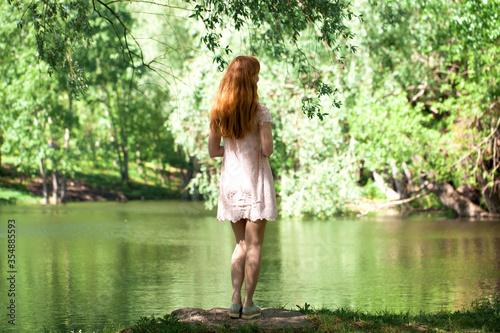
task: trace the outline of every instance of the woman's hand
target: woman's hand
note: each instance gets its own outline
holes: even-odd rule
[[[224,146],[221,145],[221,137],[210,132],[209,136],[209,140],[208,144],[209,154],[211,158],[218,157],[222,157],[224,154]]]

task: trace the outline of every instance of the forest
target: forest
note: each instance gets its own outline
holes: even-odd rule
[[[500,216],[500,83],[500,0],[355,0],[303,0],[170,1],[98,0],[11,0],[0,3],[0,77],[0,202],[14,202],[17,195],[37,188],[46,204],[76,200],[68,195],[70,188],[97,187],[117,194],[111,200],[183,198],[205,201],[207,208],[213,208],[217,202],[221,159],[210,159],[207,148],[209,108],[226,64],[237,55],[255,55],[261,63],[258,100],[268,107],[273,117],[274,154],[270,158],[282,217],[327,217],[354,212],[361,214],[393,205],[408,210],[446,209],[458,216],[481,218]]]

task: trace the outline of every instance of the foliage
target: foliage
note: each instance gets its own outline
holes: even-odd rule
[[[350,139],[356,141],[355,153],[363,169],[379,172],[391,180],[391,161],[397,166],[399,173],[403,173],[403,162],[407,165],[412,175],[412,181],[418,185],[426,178],[450,182],[456,187],[470,185],[480,191],[486,186],[492,186],[497,178],[497,157],[495,144],[498,133],[497,121],[499,116],[498,63],[493,54],[498,52],[500,26],[489,13],[499,3],[476,1],[458,2],[456,6],[451,6],[445,1],[415,3],[408,1],[367,2],[363,15],[366,19],[357,32],[360,37],[360,56],[347,66],[349,73],[344,81],[344,92],[346,109],[349,113],[348,124]]]
[[[356,17],[349,1],[327,1],[278,2],[269,0],[263,1],[236,1],[226,2],[217,0],[205,1],[197,1],[185,0],[192,5],[190,17],[203,22],[206,33],[200,38],[209,50],[214,53],[214,60],[222,71],[227,63],[227,58],[232,51],[230,45],[221,45],[222,31],[227,29],[227,21],[237,32],[249,28],[252,54],[260,49],[283,61],[289,61],[297,67],[299,74],[306,76],[302,80],[303,85],[314,88],[317,97],[303,96],[303,111],[311,118],[317,115],[322,119],[324,115],[321,111],[319,101],[322,96],[333,96],[335,91],[331,85],[316,75],[316,69],[301,48],[299,42],[303,33],[311,29],[317,33],[316,40],[326,46],[333,58],[345,49],[355,52],[355,47],[348,42],[354,35],[344,22]],[[156,3],[141,1],[112,2],[108,3],[98,0],[72,1],[62,4],[60,0],[17,1],[9,0],[9,4],[16,9],[20,17],[18,24],[20,28],[33,27],[39,59],[47,63],[49,75],[58,70],[68,76],[68,85],[73,93],[78,94],[86,89],[86,77],[84,67],[80,65],[79,51],[90,46],[95,33],[93,25],[94,14],[98,15],[101,21],[113,29],[118,40],[122,57],[134,70],[144,67],[156,72],[163,73],[155,67],[156,59],[147,61],[141,44],[123,14],[127,5],[153,5],[160,8],[185,10],[184,5]],[[338,100],[333,100],[334,105],[340,106]]]
[[[91,10],[90,1],[68,1],[64,4],[60,1],[23,1],[9,0],[11,16],[14,14],[14,7],[20,15],[17,21],[18,28],[25,30],[32,28],[35,36],[38,57],[48,64],[47,72],[52,75],[57,69],[66,74],[68,85],[74,88],[78,93],[85,89],[85,78],[81,68],[78,64],[78,58],[74,57],[84,48],[88,46],[93,31],[89,21]]]
[[[302,98],[302,110],[310,118],[317,116],[322,120],[325,114],[321,112],[320,103],[321,97],[326,96],[332,97],[337,90],[329,83],[325,83],[314,64],[302,48],[303,35],[311,37],[319,43],[323,43],[328,50],[331,57],[338,57],[343,61],[342,51],[346,49],[354,53],[356,49],[349,41],[355,36],[345,24],[357,15],[353,13],[350,1],[304,1],[298,2],[266,0],[262,1],[239,1],[223,2],[215,0],[201,2],[193,1],[186,1],[193,3],[194,9],[192,16],[203,22],[207,33],[201,39],[210,51],[217,52],[213,62],[218,63],[219,71],[223,70],[228,61],[228,56],[232,52],[230,46],[221,44],[222,35],[221,31],[226,25],[229,20],[236,31],[240,31],[247,27],[249,32],[248,36],[250,47],[250,53],[263,53],[278,61],[286,61],[296,67],[303,86],[313,88],[317,96],[310,97],[304,94]],[[340,107],[339,100],[333,99],[333,105]]]
[[[49,173],[75,175],[81,171],[80,160],[98,169],[119,168],[122,182],[128,182],[129,165],[148,182],[147,165],[153,165],[163,172],[177,170],[183,189],[189,189],[194,197],[202,197],[210,208],[217,203],[220,160],[210,159],[207,151],[208,111],[221,76],[220,72],[234,52],[258,55],[262,65],[259,85],[260,101],[269,108],[274,119],[273,130],[275,151],[270,161],[284,216],[312,215],[323,218],[342,213],[362,195],[382,197],[382,191],[375,188],[372,175],[376,172],[394,189],[398,177],[414,184],[413,190],[406,184],[403,195],[411,196],[422,190],[425,180],[448,181],[456,188],[463,185],[480,194],[498,186],[500,93],[498,82],[500,67],[498,60],[500,27],[496,11],[498,1],[459,1],[452,5],[446,1],[360,1],[354,7],[348,2],[205,1],[178,1],[150,4],[144,1],[106,2],[98,1],[11,1],[2,5],[2,62],[17,65],[1,67],[0,100],[6,112],[0,113],[1,153],[18,158],[16,162],[26,175],[38,175],[41,162]],[[482,196],[488,209],[495,208]]]

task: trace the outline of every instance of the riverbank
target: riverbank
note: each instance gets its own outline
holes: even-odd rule
[[[372,312],[347,308],[329,309],[315,309],[307,303],[302,307],[297,307],[297,311],[274,309],[264,309],[262,318],[247,321],[240,319],[227,319],[223,322],[211,319],[216,316],[222,311],[227,314],[228,309],[214,309],[210,310],[190,309],[180,309],[161,317],[142,317],[131,327],[119,329],[119,333],[178,332],[477,332],[500,332],[500,294],[493,297],[474,302],[469,308],[454,312],[444,311],[433,313],[426,313],[422,312],[416,315],[408,313],[396,313],[389,311]],[[299,322],[301,316],[305,317],[306,323],[294,324]],[[116,327],[110,327],[105,332],[116,332]],[[287,322],[293,325],[284,325],[282,320],[288,316]],[[194,315],[185,315],[194,311],[199,311]]]
[[[182,198],[182,181],[180,177],[182,170],[173,170],[168,177],[160,178],[149,169],[145,177],[131,171],[129,182],[125,183],[121,181],[119,174],[116,170],[103,170],[87,169],[80,172],[74,172],[73,177],[67,177],[64,202],[93,201],[113,201],[146,200],[177,199]],[[0,204],[14,204],[19,203],[28,204],[45,203],[43,192],[43,180],[39,177],[27,177],[18,171],[14,165],[4,164],[0,169]],[[47,190],[49,197],[49,203],[54,203],[53,194],[52,179],[46,179]],[[59,202],[62,195],[62,185],[60,179],[58,194]]]
[[[73,177],[67,178],[64,202],[101,201],[157,200],[174,199],[179,199],[191,197],[184,188],[186,181],[182,179],[185,170],[171,169],[168,177],[160,177],[150,168],[146,168],[146,178],[131,169],[129,183],[122,182],[119,174],[116,170],[96,169],[88,167],[80,172],[74,172]],[[46,204],[43,194],[43,180],[39,177],[25,177],[13,164],[4,164],[0,169],[0,204]],[[411,205],[407,204],[401,206],[383,204],[387,201],[375,198],[365,198],[361,197],[358,201],[347,206],[348,213],[360,216],[364,216],[368,214],[397,215],[407,215],[411,213],[429,213],[453,217],[454,213],[440,205],[437,199],[422,198]],[[52,179],[47,179],[46,183],[49,196],[48,200],[51,205],[55,203],[52,187]],[[59,184],[58,204],[61,200],[62,184]]]

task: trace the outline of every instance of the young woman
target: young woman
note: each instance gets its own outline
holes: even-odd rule
[[[215,96],[210,115],[209,153],[211,157],[223,157],[222,164],[217,219],[223,223],[226,219],[231,222],[236,241],[236,246],[231,259],[231,275],[233,290],[229,316],[233,318],[251,319],[261,315],[261,309],[253,303],[253,296],[258,280],[261,264],[261,252],[267,220],[275,220],[277,212],[275,189],[268,158],[273,152],[273,145],[271,127],[272,118],[267,108],[258,102],[257,86],[260,64],[255,57],[239,56],[230,63]],[[241,289],[245,280],[245,295],[243,305],[241,298]],[[222,137],[224,145],[220,145]]]

